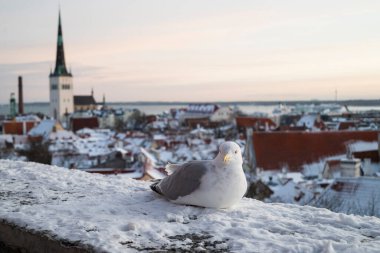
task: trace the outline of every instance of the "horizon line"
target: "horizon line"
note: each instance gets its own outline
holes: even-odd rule
[[[316,99],[294,100],[279,100],[281,99],[275,100],[247,100],[241,101],[237,100],[233,101],[222,101],[224,100],[216,101],[140,101],[110,101],[105,104],[137,104],[141,103],[150,104],[158,104],[162,103],[171,104],[183,104],[204,103],[202,104],[209,103],[224,103],[222,104],[235,103],[277,103],[275,104],[281,103],[314,102],[331,102],[335,103],[350,102],[379,102],[380,105],[380,98],[376,99],[369,99],[355,98],[353,99],[344,99],[340,100],[328,99]],[[24,104],[49,104],[49,101],[35,101],[33,102],[24,102]],[[1,106],[5,105],[9,105],[9,103],[0,103]],[[97,103],[101,105],[101,102]]]

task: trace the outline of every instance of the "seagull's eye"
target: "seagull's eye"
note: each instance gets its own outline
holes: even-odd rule
[[[238,152],[238,150],[234,150],[236,151],[233,153],[237,154]]]

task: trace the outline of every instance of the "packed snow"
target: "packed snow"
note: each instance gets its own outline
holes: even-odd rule
[[[46,234],[57,240],[68,241],[75,245],[88,247],[99,252],[125,252],[161,250],[198,251],[209,250],[223,252],[378,252],[380,248],[380,219],[373,217],[348,215],[317,208],[287,204],[268,204],[256,200],[243,198],[234,208],[224,209],[214,209],[177,205],[167,201],[149,189],[149,182],[136,181],[119,175],[105,176],[40,164],[0,160],[0,219],[13,223],[28,230]]]

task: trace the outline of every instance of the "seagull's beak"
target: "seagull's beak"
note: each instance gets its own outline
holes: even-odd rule
[[[232,158],[233,157],[229,154],[226,154],[224,157],[224,163],[228,163]]]

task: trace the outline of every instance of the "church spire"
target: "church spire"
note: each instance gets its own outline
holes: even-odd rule
[[[56,62],[54,72],[50,75],[55,76],[71,76],[71,73],[68,72],[65,63],[64,51],[63,40],[61,22],[61,14],[59,9],[58,32],[57,45]]]

